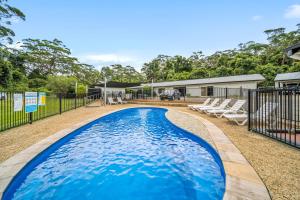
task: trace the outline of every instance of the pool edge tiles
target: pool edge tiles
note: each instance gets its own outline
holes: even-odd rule
[[[11,167],[14,168],[10,170],[6,170],[6,172],[11,174],[0,173],[0,196],[2,199],[2,193],[12,179],[18,172],[24,166],[33,158],[52,144],[64,137],[73,132],[77,129],[102,117],[118,111],[130,108],[151,107],[154,106],[135,106],[133,107],[129,107],[122,109],[120,109],[102,114],[92,119],[86,120],[79,124],[74,125],[71,127],[58,132],[55,134],[28,148],[9,159],[0,164],[0,169],[3,169],[3,167]],[[219,146],[220,141],[215,141],[214,139],[215,147],[219,154],[224,165],[226,177],[226,185],[225,190],[224,199],[230,199],[236,197],[248,197],[249,194],[259,197],[265,197],[259,199],[270,199],[268,194],[269,193],[265,194],[266,189],[263,184],[253,184],[253,181],[248,180],[243,177],[239,177],[234,170],[230,170],[231,166],[228,167],[228,163],[224,155],[224,152],[226,156],[226,151]],[[200,122],[204,124],[210,134],[212,134],[212,138],[216,137],[219,134],[223,133],[217,128],[220,131],[216,131],[216,127],[213,126],[203,119],[197,118]],[[187,128],[179,125],[168,118],[173,124],[187,130],[193,134],[198,135],[191,131]],[[176,111],[173,109],[166,108],[169,111],[166,113],[173,112],[177,112],[185,114],[184,112]],[[256,174],[253,168],[251,166],[248,170],[252,171]],[[256,193],[252,194],[255,189],[259,194],[257,196]],[[25,158],[23,157],[28,154],[32,155]],[[196,117],[192,116],[190,113],[190,117]],[[4,174],[6,177],[2,178]],[[157,107],[159,108],[163,108],[165,107]]]

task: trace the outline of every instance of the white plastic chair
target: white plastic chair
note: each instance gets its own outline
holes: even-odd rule
[[[202,104],[198,104],[188,105],[188,109],[189,108],[193,110],[195,110],[197,107],[202,106],[207,106],[208,104],[211,100],[211,98],[207,98]]]
[[[219,106],[211,107],[201,108],[200,107],[199,112],[206,112],[206,114],[208,110],[217,109],[225,109],[231,101],[231,99],[225,99]]]
[[[261,106],[254,114],[254,119],[261,118],[267,120],[269,119],[271,115],[277,107],[277,103],[273,102],[267,102]],[[223,116],[230,121],[232,121],[239,125],[245,125],[248,120],[248,114],[244,113],[240,114],[224,114]]]
[[[114,101],[113,101],[112,97],[108,97],[108,104],[110,105],[114,105],[119,103]]]
[[[127,102],[128,101],[124,101],[120,98],[122,97],[117,97],[117,102],[121,104],[126,104]]]
[[[246,102],[246,100],[237,100],[232,107],[231,107],[227,109],[219,109],[207,110],[207,114],[212,114],[219,118],[222,118],[224,114],[230,114],[228,113],[234,114],[238,114],[238,113],[242,108],[243,106]]]
[[[200,106],[195,107],[195,110],[200,111],[201,108],[212,108],[216,107],[220,100],[219,98],[215,98],[211,103],[210,105],[206,105]]]

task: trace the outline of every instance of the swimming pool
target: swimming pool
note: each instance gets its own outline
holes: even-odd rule
[[[128,200],[145,199],[222,199],[225,189],[225,175],[222,163],[217,153],[206,142],[192,134],[174,125],[165,118],[166,109],[156,108],[131,108],[116,112],[101,118],[80,128],[57,142],[30,162],[14,179],[3,194],[3,199],[115,199],[123,199]]]

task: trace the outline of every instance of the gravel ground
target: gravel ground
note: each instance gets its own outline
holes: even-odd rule
[[[243,127],[237,126],[223,119],[218,119],[189,110],[185,107],[172,107],[172,109],[176,109],[180,111],[187,112],[200,116],[212,122],[224,131],[224,132],[239,149],[245,157],[255,169],[267,187],[273,199],[291,199],[300,200],[300,151],[294,148],[258,134],[248,132],[245,126]],[[81,108],[35,122],[31,125],[27,125],[5,131],[0,133],[0,162],[1,162],[12,156],[35,143],[49,136],[58,131],[69,127],[73,124],[79,123],[84,118],[90,118],[116,109],[133,106],[129,104],[127,105],[120,105],[100,107]]]

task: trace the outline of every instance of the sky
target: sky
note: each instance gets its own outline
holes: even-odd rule
[[[177,55],[190,56],[192,52],[201,51],[207,56],[217,51],[235,48],[241,43],[249,41],[266,42],[266,37],[263,30],[282,27],[292,30],[296,29],[296,24],[300,23],[300,0],[178,0],[58,0],[9,0],[10,4],[22,10],[26,15],[26,21],[15,21],[12,27],[16,34],[14,41],[18,42],[26,38],[52,39],[56,38],[63,41],[66,46],[71,49],[72,55],[79,58],[81,62],[92,64],[98,68],[112,64],[132,65],[139,71],[144,63],[148,62],[159,54],[163,54],[172,56]]]

